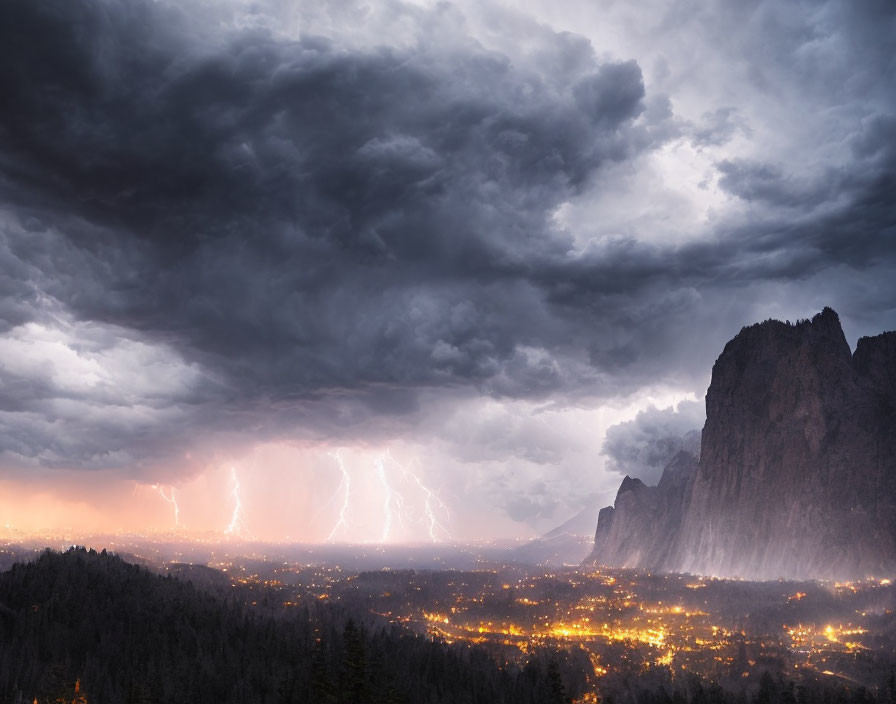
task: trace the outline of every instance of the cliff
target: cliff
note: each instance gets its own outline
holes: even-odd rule
[[[793,324],[770,321],[747,327],[731,340],[715,363],[706,399],[707,420],[702,433],[701,455],[693,473],[677,493],[661,485],[631,491],[631,479],[622,482],[637,499],[626,498],[621,489],[613,511],[601,514],[591,561],[657,570],[755,578],[852,578],[896,573],[896,332],[861,339],[852,355],[835,312],[827,307],[811,320]]]
[[[655,487],[647,486],[638,479],[625,477],[616,497],[614,507],[606,507],[600,511],[596,533],[594,555],[599,555],[601,564],[630,567],[637,567],[659,565],[674,546],[674,540],[680,530],[683,514],[684,494],[697,468],[696,457],[681,450],[664,470],[659,484]]]

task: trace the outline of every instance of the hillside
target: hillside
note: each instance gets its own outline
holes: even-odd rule
[[[450,646],[402,631],[361,624],[337,606],[311,604],[311,608],[250,607],[235,598],[221,598],[172,577],[160,577],[110,554],[75,549],[63,554],[47,551],[33,562],[14,566],[0,575],[0,702],[73,701],[76,681],[87,701],[105,704],[152,702],[183,704],[221,703],[348,704],[467,702],[475,704],[548,702],[548,673],[540,663],[512,671],[498,666],[481,648],[458,645]]]

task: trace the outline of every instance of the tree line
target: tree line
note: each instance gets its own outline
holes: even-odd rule
[[[371,628],[335,606],[322,604],[275,613],[251,609],[237,596],[228,598],[196,588],[189,582],[157,575],[110,554],[77,548],[62,554],[48,551],[30,563],[18,564],[0,576],[0,702],[69,702],[75,700],[74,685],[79,682],[80,695],[92,703],[246,704],[559,704],[570,701],[556,664],[537,657],[524,667],[500,664],[481,648],[459,644],[450,645],[394,627]]]

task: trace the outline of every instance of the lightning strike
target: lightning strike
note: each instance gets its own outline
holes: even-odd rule
[[[422,482],[418,476],[411,472],[407,473],[419,487],[425,496],[424,507],[424,511],[428,524],[428,531],[432,542],[439,542],[441,532],[443,539],[450,539],[451,535],[447,528],[440,522],[436,512],[443,512],[447,520],[451,518],[447,507],[438,495],[426,486]]]
[[[450,539],[450,531],[439,521],[438,514],[443,513],[446,519],[450,521],[450,513],[447,506],[436,493],[423,483],[419,476],[407,466],[400,463],[392,456],[388,449],[385,456],[393,463],[402,470],[404,476],[409,477],[425,495],[424,506],[424,514],[428,527],[429,536],[433,542],[439,542],[441,533],[444,539]]]
[[[373,461],[376,467],[377,475],[384,490],[385,501],[383,506],[384,512],[384,524],[383,531],[380,542],[385,542],[388,538],[391,529],[392,517],[391,512],[392,496],[392,492],[385,475],[385,469],[382,457],[378,457]]]
[[[385,543],[397,536],[400,531],[404,535],[412,525],[425,528],[431,541],[436,542],[450,539],[451,535],[446,523],[451,519],[448,507],[435,490],[431,489],[413,469],[395,459],[388,448],[373,458],[374,471],[373,480],[381,486],[382,500],[380,506],[382,525],[378,542]],[[325,540],[330,541],[350,533],[349,517],[353,498],[352,491],[355,481],[351,467],[346,466],[341,449],[327,454],[334,459],[340,473],[340,480],[334,492],[319,510],[338,502],[339,506],[336,519]],[[414,499],[409,504],[408,497]]]
[[[170,491],[170,496],[166,495],[163,487],[157,484],[153,484],[152,487],[161,497],[165,501],[173,506],[176,527],[180,527],[179,518],[179,507],[176,500],[173,486],[169,487]]]
[[[231,467],[232,490],[231,494],[234,501],[234,506],[230,522],[224,532],[228,535],[240,536],[247,532],[242,513],[242,504],[240,494],[240,484],[234,467]]]
[[[404,523],[404,501],[402,496],[395,490],[392,487],[388,480],[385,465],[385,456],[379,456],[374,461],[377,477],[383,488],[384,494],[384,501],[383,505],[384,517],[383,531],[381,537],[380,542],[385,543],[390,536],[393,522],[393,515],[397,517],[402,524]]]
[[[331,501],[344,489],[343,501],[340,508],[337,521],[326,540],[330,541],[341,527],[342,531],[346,532],[348,528],[346,517],[350,499],[351,479],[340,454],[338,450],[331,454],[337,462],[342,475],[339,486],[331,499]]]

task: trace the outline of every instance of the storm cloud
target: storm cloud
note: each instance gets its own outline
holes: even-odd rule
[[[705,419],[703,405],[697,402],[683,401],[676,406],[663,409],[650,407],[638,413],[634,419],[612,426],[607,430],[602,452],[608,459],[608,469],[618,473],[640,479],[646,484],[652,486],[657,484],[666,466],[679,451],[687,451],[699,457],[702,426]]]
[[[326,3],[205,6],[199,3],[9,0],[0,7],[0,320],[0,450],[5,468],[107,468],[147,476],[213,438],[216,444],[288,437],[340,442],[436,436],[461,464],[476,462],[501,435],[438,436],[439,419],[476,403],[520,403],[532,408],[570,408],[629,403],[656,388],[702,397],[714,357],[740,326],[769,316],[804,317],[829,304],[838,310],[851,337],[894,327],[894,225],[894,13],[891,5],[830,2],[784,11],[765,3],[716,3],[698,13],[686,2],[646,15],[626,50],[602,45],[586,21],[576,33],[537,3],[513,11],[492,6]],[[513,495],[511,513],[518,521],[575,504],[573,480],[545,483],[533,466],[565,466],[562,442],[539,443],[540,436],[512,438],[529,478]],[[694,35],[693,54],[670,38],[677,27]],[[788,110],[808,115],[801,128],[781,120]],[[610,459],[615,453],[619,432],[606,440]],[[663,55],[641,53],[647,45],[665,47]]]

